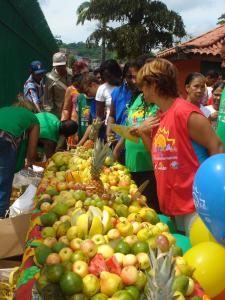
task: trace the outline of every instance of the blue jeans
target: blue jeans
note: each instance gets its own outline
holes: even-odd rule
[[[13,180],[16,161],[17,152],[12,146],[9,142],[2,138],[0,138],[0,217],[4,217],[6,212],[9,208],[10,202],[10,197],[12,189],[12,184]]]

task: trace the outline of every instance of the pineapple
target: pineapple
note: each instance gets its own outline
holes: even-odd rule
[[[158,255],[156,257],[155,254],[150,248],[150,253],[151,271],[148,273],[146,273],[147,277],[147,281],[144,292],[146,300],[173,300],[177,299],[177,296],[174,296],[174,292],[172,287],[175,276],[175,262],[172,258],[172,250],[170,247],[170,251],[166,253],[162,253],[160,250],[156,250]]]
[[[96,194],[101,195],[104,193],[104,186],[101,180],[100,179],[100,175],[102,167],[108,154],[110,150],[109,146],[103,142],[99,139],[98,138],[96,142],[94,145],[94,149],[92,157],[91,166],[91,172],[90,170],[91,176],[91,180],[89,184],[87,185],[86,190],[90,191],[92,194]]]
[[[91,129],[89,136],[89,138],[84,144],[84,148],[87,149],[93,148],[94,144],[95,141],[97,140],[100,128],[101,128],[103,121],[102,122],[99,118],[95,118],[97,119],[94,119],[92,124]]]

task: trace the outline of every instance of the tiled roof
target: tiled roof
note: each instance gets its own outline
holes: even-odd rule
[[[204,34],[190,40],[186,42],[180,44],[175,47],[170,48],[158,53],[157,57],[165,58],[180,52],[187,53],[205,55],[211,55],[215,56],[220,54],[220,50],[222,41],[225,39],[225,24],[224,24]]]

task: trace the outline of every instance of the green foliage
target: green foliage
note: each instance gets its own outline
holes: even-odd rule
[[[221,25],[225,24],[225,13],[223,13],[218,19],[217,25]]]
[[[135,57],[139,55],[149,53],[152,49],[172,46],[175,39],[182,38],[186,34],[181,16],[172,10],[169,10],[165,4],[159,1],[143,0],[135,1],[137,0],[90,0],[87,5],[83,10],[85,17],[82,21],[89,20],[99,20],[100,24],[96,30],[92,33],[88,39],[88,42],[95,43],[99,43],[104,40],[106,47],[111,50],[115,50],[119,58],[126,58]],[[110,21],[114,21],[119,22],[120,26],[113,28],[105,25]]]
[[[93,59],[100,60],[101,58],[101,47],[97,45],[90,43],[88,44],[84,42],[80,42],[76,43],[72,43],[66,44],[62,43],[60,46],[60,47],[67,48],[75,50],[77,56],[86,57],[87,57],[93,60]],[[107,53],[107,59],[113,57],[113,52],[109,51]],[[69,59],[69,64],[72,64],[72,60],[75,60],[74,56],[70,55],[68,59]]]

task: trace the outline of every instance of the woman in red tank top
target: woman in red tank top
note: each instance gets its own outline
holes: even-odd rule
[[[204,117],[199,108],[183,99],[178,97],[177,78],[177,71],[174,65],[170,62],[164,59],[156,59],[147,64],[139,71],[137,79],[142,89],[146,102],[152,102],[158,105],[160,109],[160,114],[159,118],[150,118],[139,127],[138,132],[151,153],[157,182],[157,192],[161,211],[167,215],[175,217],[178,229],[188,232],[191,222],[195,213],[195,209],[192,194],[192,187],[195,174],[201,162],[209,156],[214,154],[223,152],[223,144],[211,127],[209,121]]]

